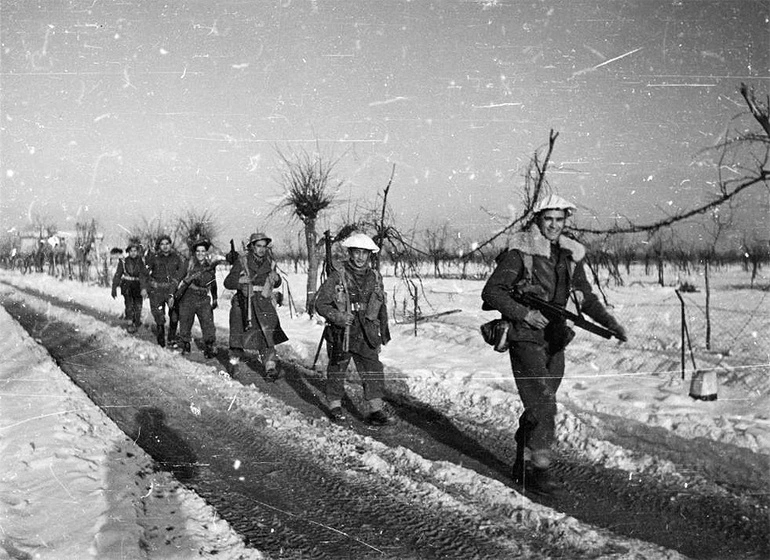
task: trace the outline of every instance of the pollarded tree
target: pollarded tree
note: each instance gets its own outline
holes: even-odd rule
[[[306,310],[309,315],[313,314],[315,300],[318,283],[319,263],[317,223],[320,214],[331,206],[337,193],[344,182],[334,177],[334,170],[340,159],[327,158],[318,153],[311,153],[301,150],[286,154],[277,150],[280,159],[283,165],[280,181],[284,189],[284,197],[275,210],[287,209],[303,224],[308,262],[308,273],[306,289]]]
[[[177,235],[184,240],[187,250],[187,256],[191,257],[193,255],[192,246],[196,241],[203,239],[208,240],[212,247],[216,248],[216,239],[219,233],[220,229],[216,221],[210,211],[206,210],[201,212],[194,210],[188,210],[185,214],[178,218],[176,226]]]

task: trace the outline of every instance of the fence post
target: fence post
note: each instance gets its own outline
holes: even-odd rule
[[[681,373],[681,377],[683,381],[685,378],[685,365],[686,361],[685,354],[685,340],[686,326],[685,303],[678,289],[675,292],[680,301],[681,307]]]

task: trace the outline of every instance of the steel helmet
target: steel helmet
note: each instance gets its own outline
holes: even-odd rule
[[[341,243],[343,247],[350,249],[356,248],[370,251],[373,253],[378,253],[379,249],[372,239],[368,236],[362,233],[354,233],[348,237]]]
[[[249,240],[248,245],[250,245],[259,241],[265,241],[269,245],[272,241],[272,239],[264,233],[261,232],[251,233]]]
[[[535,207],[534,212],[536,214],[548,210],[564,210],[567,216],[571,215],[577,209],[575,205],[560,196],[552,194],[539,201]]]

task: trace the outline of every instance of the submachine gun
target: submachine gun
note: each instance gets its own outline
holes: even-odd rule
[[[206,265],[200,270],[194,273],[188,273],[179,283],[176,289],[169,299],[171,307],[178,306],[179,302],[186,292],[192,282],[206,272],[215,271],[217,266],[226,262],[226,259],[218,259]]]
[[[519,290],[513,290],[511,295],[515,301],[532,309],[540,311],[549,321],[546,329],[559,327],[558,331],[552,333],[552,339],[553,350],[560,350],[567,346],[574,336],[574,332],[566,325],[565,320],[569,320],[577,327],[607,339],[618,337],[616,333],[587,319],[582,315],[574,313],[564,308],[546,301],[532,293]],[[482,338],[498,352],[505,352],[509,349],[508,334],[513,325],[506,318],[492,320],[480,326]]]
[[[569,320],[577,327],[607,339],[617,335],[611,330],[594,323],[583,316],[572,312],[566,309],[546,301],[531,293],[516,291],[512,295],[516,301],[533,309],[540,311],[544,316],[550,320],[558,318]]]

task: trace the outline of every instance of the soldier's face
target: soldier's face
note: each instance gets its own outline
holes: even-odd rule
[[[541,213],[538,220],[538,225],[543,236],[553,243],[559,238],[565,226],[566,218],[566,212],[563,210],[557,210],[547,210]]]
[[[350,250],[350,256],[351,260],[355,267],[359,268],[363,268],[368,263],[370,256],[371,252],[364,249],[354,248]]]
[[[171,248],[171,244],[168,240],[164,240],[160,242],[159,246],[161,253],[166,254],[170,252]]]
[[[252,244],[252,251],[258,258],[262,258],[266,255],[267,251],[268,244],[264,241],[257,241]]]
[[[207,254],[207,250],[203,247],[202,246],[198,246],[195,250],[195,256],[198,261],[199,262],[203,262],[205,259]]]
[[[139,252],[137,248],[136,247],[132,247],[129,251],[129,255],[131,258],[135,258],[138,256]]]

